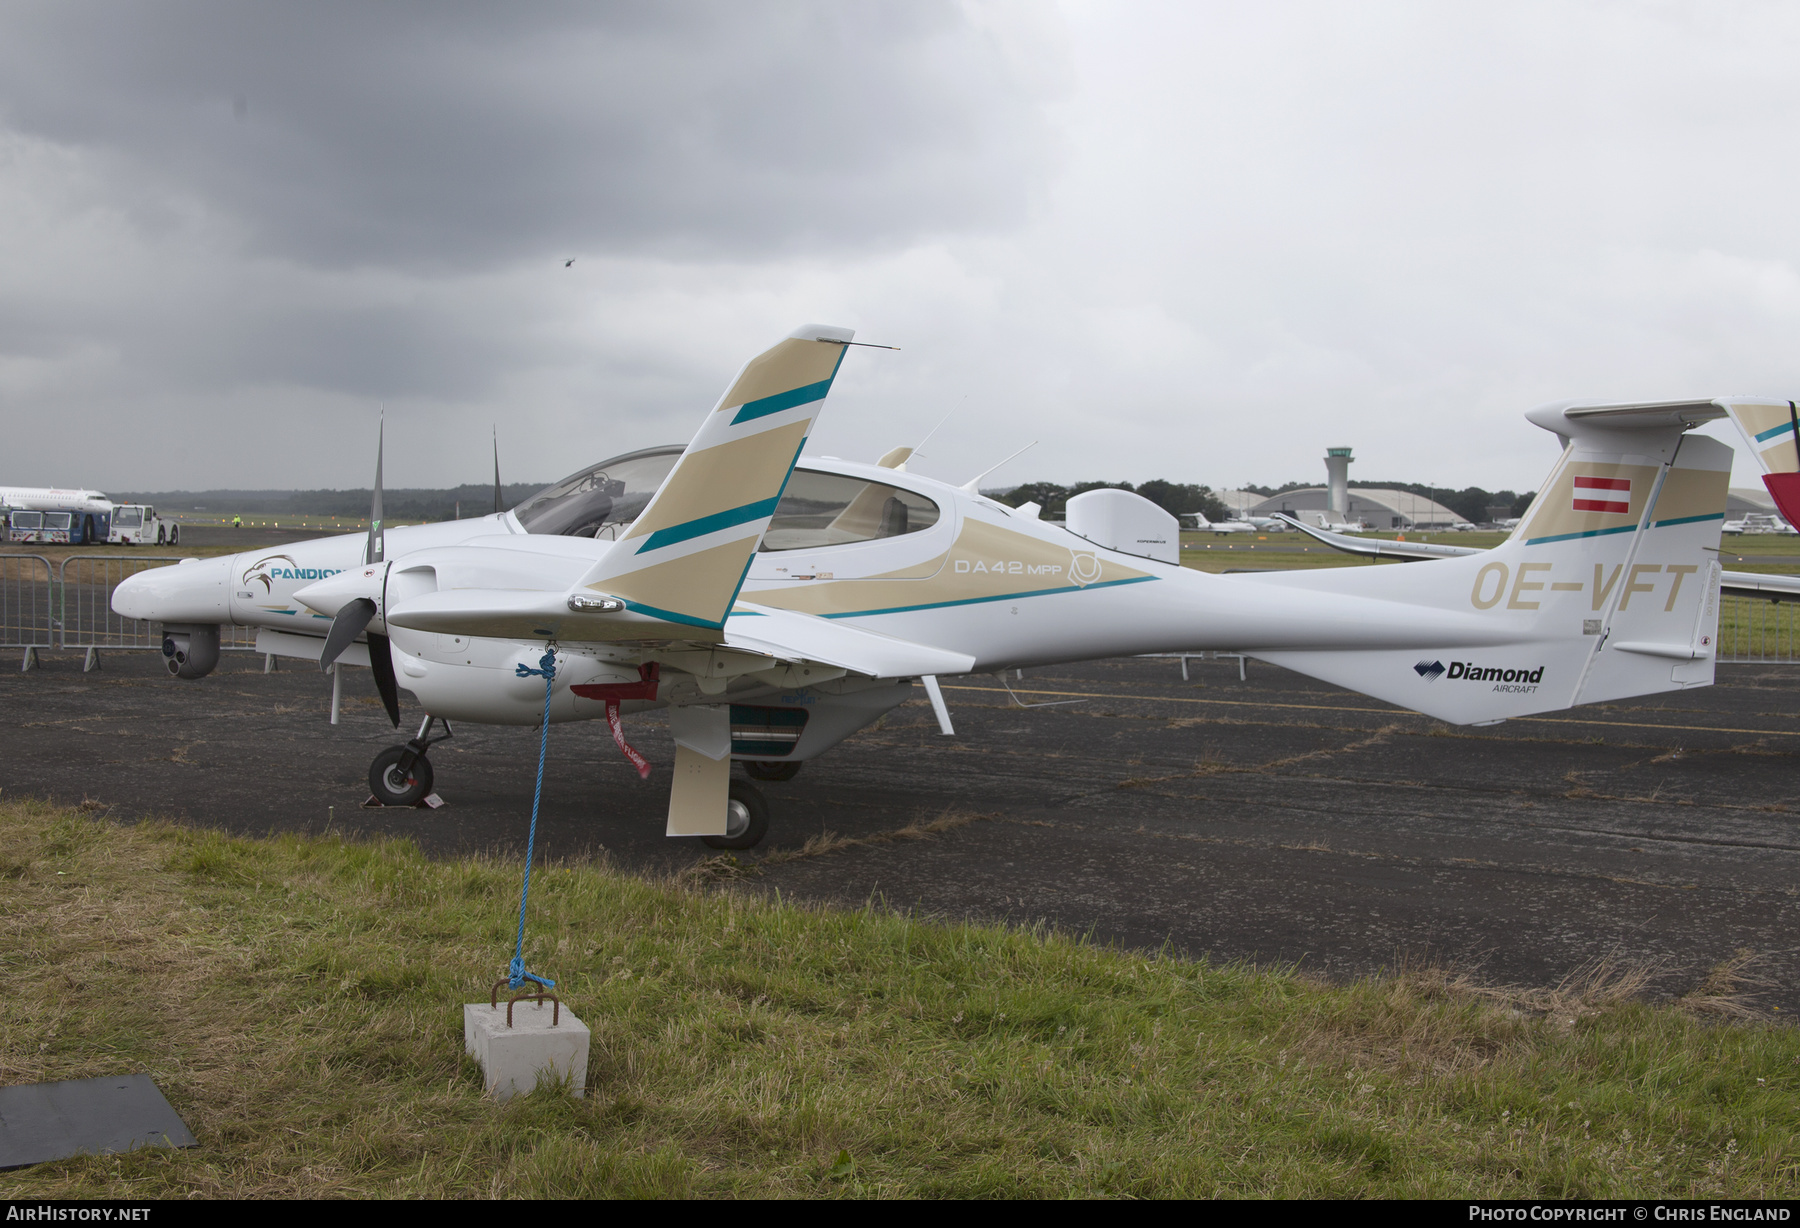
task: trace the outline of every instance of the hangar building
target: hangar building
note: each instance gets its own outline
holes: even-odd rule
[[[1346,519],[1353,523],[1359,521],[1376,530],[1407,529],[1447,529],[1469,523],[1465,518],[1431,499],[1407,491],[1377,488],[1350,487],[1347,491],[1348,505]],[[1245,510],[1254,515],[1265,516],[1281,511],[1295,516],[1302,512],[1323,512],[1329,510],[1330,492],[1325,486],[1292,490],[1259,500]],[[1235,495],[1243,492],[1225,492]]]
[[[1767,514],[1780,515],[1772,498],[1764,488],[1750,487],[1733,487],[1728,490],[1726,520],[1736,520],[1747,514]]]

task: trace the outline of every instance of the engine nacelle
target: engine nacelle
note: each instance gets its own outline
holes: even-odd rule
[[[220,653],[220,636],[221,628],[219,624],[165,624],[162,649],[166,666],[172,676],[189,679],[197,679],[210,673],[217,665]]]

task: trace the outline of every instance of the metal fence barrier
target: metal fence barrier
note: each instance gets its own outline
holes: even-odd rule
[[[1190,681],[1188,660],[1233,660],[1237,662],[1240,681],[1247,680],[1246,664],[1247,660],[1244,654],[1236,652],[1207,650],[1182,653],[1137,654],[1144,659],[1152,659],[1179,660],[1183,681]]]
[[[161,624],[122,617],[112,610],[111,601],[116,586],[128,577],[150,569],[178,564],[182,556],[159,556],[138,554],[98,555],[86,554],[65,558],[58,570],[58,645],[63,649],[88,649],[87,669],[94,668],[98,650],[161,650]],[[221,628],[221,651],[254,651],[256,628],[225,624]]]
[[[38,650],[52,648],[55,629],[55,596],[51,565],[45,557],[33,555],[0,555],[0,648],[22,650],[21,670],[28,670],[36,664]]]
[[[151,568],[178,564],[182,556],[126,555],[84,555],[67,557],[53,572],[51,562],[40,555],[0,555],[0,649],[22,649],[21,671],[35,667],[39,649],[86,649],[85,671],[97,667],[100,650],[161,650],[161,624],[119,617],[110,607],[114,590],[125,578]],[[221,651],[255,651],[256,628],[224,624],[221,629]]]
[[[1800,663],[1800,602],[1786,601],[1777,602],[1741,597],[1724,597],[1721,603],[1716,659],[1721,663]]]
[[[82,555],[63,559],[58,576],[61,648],[141,649],[160,648],[161,640],[151,622],[123,618],[110,609],[113,590],[127,577],[179,561],[160,556]]]

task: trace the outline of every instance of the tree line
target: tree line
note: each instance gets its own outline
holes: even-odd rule
[[[116,503],[145,503],[173,513],[197,509],[263,515],[367,517],[371,496],[369,489],[331,490],[221,490],[118,493],[112,496]],[[1012,507],[1035,501],[1049,518],[1065,516],[1067,499],[1087,491],[1106,488],[1134,492],[1176,516],[1197,512],[1216,522],[1228,519],[1233,515],[1210,486],[1154,479],[1143,483],[1092,481],[1063,485],[1047,482],[1026,483],[1002,492],[983,492]],[[492,487],[479,484],[440,489],[396,488],[384,490],[384,512],[390,520],[433,521],[453,519],[459,504],[463,518],[477,517],[492,511]],[[1414,483],[1352,481],[1350,487],[1400,489],[1428,497],[1477,524],[1496,518],[1489,509],[1506,507],[1508,516],[1521,516],[1535,492],[1489,491],[1475,486],[1457,490]],[[545,483],[513,483],[503,486],[503,507],[510,508],[544,487]],[[1277,487],[1246,485],[1243,489],[1266,497],[1320,485],[1316,482],[1290,482]]]
[[[1094,489],[1117,489],[1135,493],[1176,516],[1200,511],[1208,520],[1219,521],[1230,519],[1230,512],[1209,486],[1176,483],[1155,479],[1135,486],[1128,482],[1092,481],[1066,486],[1046,482],[1028,483],[991,496],[1008,506],[1017,507],[1029,502],[1038,502],[1045,517],[1060,517],[1065,514],[1067,501],[1074,496]]]
[[[1013,508],[1028,502],[1038,502],[1045,516],[1063,517],[1068,499],[1089,490],[1107,488],[1136,493],[1176,516],[1198,511],[1214,522],[1229,519],[1233,515],[1210,486],[1177,483],[1156,479],[1137,485],[1127,482],[1089,481],[1066,486],[1047,482],[1026,483],[1003,492],[983,492]],[[1402,490],[1429,498],[1476,524],[1523,515],[1536,492],[1492,491],[1472,486],[1458,490],[1408,482],[1351,481],[1350,488]],[[1241,489],[1267,498],[1299,489],[1320,487],[1320,482],[1289,482],[1277,487],[1246,485]]]
[[[343,490],[217,490],[122,493],[110,495],[114,502],[152,504],[162,511],[176,513],[198,509],[270,516],[317,516],[359,519],[368,516],[373,491],[367,488]],[[384,488],[383,507],[385,518],[396,521],[434,521],[454,519],[459,509],[463,518],[479,517],[493,511],[493,486],[476,484],[442,489],[412,488]],[[549,483],[511,483],[502,485],[502,508],[511,508]]]

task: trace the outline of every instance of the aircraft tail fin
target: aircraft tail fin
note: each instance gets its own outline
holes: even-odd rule
[[[850,329],[808,324],[746,364],[708,415],[663,485],[630,529],[579,584],[624,601],[633,612],[704,631],[719,632],[854,334]]]
[[[1458,723],[1482,723],[1580,704],[1712,683],[1721,572],[1717,553],[1732,459],[1731,448],[1703,436],[1684,435],[1688,425],[1723,415],[1719,406],[1703,402],[1620,406],[1554,405],[1527,416],[1567,440],[1564,451],[1517,530],[1495,550],[1416,564],[1270,576],[1266,583],[1444,612],[1440,630],[1426,622],[1416,645],[1355,650],[1256,652],[1272,662]]]
[[[1795,527],[1800,527],[1800,420],[1800,410],[1794,401],[1732,398],[1720,401],[1760,462],[1763,472],[1763,480],[1781,514]]]

